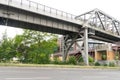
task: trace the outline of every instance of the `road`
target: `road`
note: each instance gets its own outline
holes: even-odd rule
[[[57,68],[48,68],[32,67],[0,67],[0,80],[120,80],[120,71],[118,70],[103,70],[89,69],[91,70],[87,69],[75,69],[71,68],[67,69],[63,68],[65,69],[61,68],[63,69]]]

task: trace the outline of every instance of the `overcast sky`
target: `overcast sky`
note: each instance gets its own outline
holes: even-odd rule
[[[70,13],[75,15],[79,15],[83,13],[94,9],[97,8],[108,14],[117,19],[120,21],[120,0],[30,0],[33,1],[38,2],[40,3],[48,6],[54,8]],[[20,34],[22,31],[23,30],[8,27],[2,26],[0,26],[0,36],[1,38],[2,34],[5,30],[6,29],[7,29],[9,37],[13,37],[14,35],[18,33]]]

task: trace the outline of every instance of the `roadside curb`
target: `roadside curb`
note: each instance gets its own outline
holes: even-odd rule
[[[86,66],[72,65],[61,65],[47,64],[20,64],[6,63],[0,63],[0,67],[39,67],[52,68],[73,68],[86,69],[97,69],[101,70],[105,69],[109,70],[108,69],[112,70],[112,69],[116,70],[114,69],[119,70],[120,70],[120,67],[115,67],[101,66]]]

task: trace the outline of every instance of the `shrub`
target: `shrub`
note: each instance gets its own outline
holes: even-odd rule
[[[80,59],[79,57],[78,62],[84,62],[82,55],[81,57],[80,55]]]
[[[60,64],[60,60],[59,59],[55,57],[53,63],[54,64]]]
[[[76,65],[77,63],[76,58],[73,56],[69,57],[69,60],[66,62],[69,64],[71,64]]]
[[[94,59],[93,58],[89,56],[89,62],[94,62]]]
[[[115,63],[113,62],[109,62],[109,67],[115,67]]]
[[[100,63],[99,62],[95,62],[95,66],[100,66]]]
[[[108,66],[108,64],[103,64],[103,66]]]

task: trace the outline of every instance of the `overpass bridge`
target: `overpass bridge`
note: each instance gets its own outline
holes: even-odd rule
[[[120,22],[112,17],[97,9],[95,9],[93,10],[78,16],[73,15],[69,13],[52,8],[49,7],[29,0],[0,0],[0,25],[4,25],[8,26],[21,28],[34,30],[52,33],[64,35],[63,46],[63,59],[66,60],[67,54],[70,48],[73,44],[75,42],[79,40],[83,41],[83,44],[81,45],[78,44],[78,45],[83,56],[86,64],[86,65],[90,64],[88,62],[88,38],[94,39],[98,40],[112,43],[119,42],[120,40]]]

